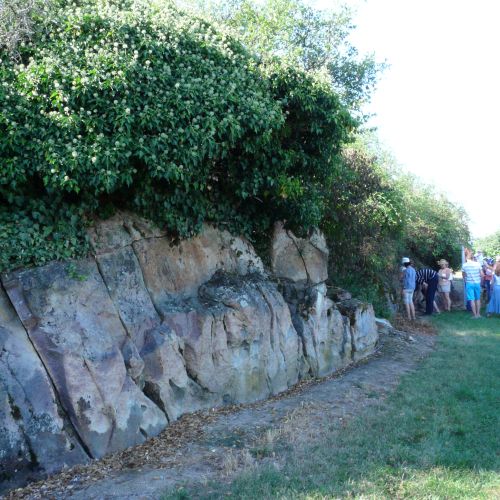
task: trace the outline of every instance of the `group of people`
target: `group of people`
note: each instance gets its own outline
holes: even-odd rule
[[[467,301],[474,318],[480,318],[481,294],[481,288],[485,287],[487,303],[486,310],[487,316],[494,314],[500,314],[500,255],[495,260],[484,257],[479,250],[475,256],[471,250],[465,250],[466,261],[462,267],[462,273],[464,278],[466,297]]]
[[[401,278],[403,293],[403,301],[406,310],[407,316],[410,321],[416,319],[414,300],[414,294],[417,287],[419,287],[425,297],[425,315],[431,315],[434,311],[440,312],[435,300],[435,296],[437,291],[443,295],[443,301],[445,310],[451,310],[451,301],[449,296],[451,289],[451,282],[453,278],[453,273],[446,260],[442,259],[438,262],[440,269],[439,271],[429,268],[424,268],[417,271],[414,267],[412,261],[407,257],[403,257],[402,261]]]
[[[444,311],[451,311],[451,301],[450,294],[454,273],[445,259],[441,259],[437,262],[439,270],[424,268],[417,271],[408,257],[403,257],[400,277],[402,286],[402,294],[407,316],[410,321],[416,319],[415,312],[414,298],[415,290],[419,287],[425,298],[425,315],[430,315],[434,312],[441,312],[435,300],[436,292],[441,295]],[[497,257],[496,261],[485,258],[481,254],[474,256],[472,251],[466,250],[466,261],[462,267],[462,274],[465,284],[465,292],[467,301],[474,318],[480,318],[481,294],[481,287],[485,288],[487,295],[487,315],[500,314],[500,257]]]

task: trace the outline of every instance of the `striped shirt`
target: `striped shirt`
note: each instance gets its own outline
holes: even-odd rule
[[[416,272],[416,282],[419,286],[420,285],[424,282],[428,282],[438,277],[438,273],[435,271],[431,269],[427,268],[420,270]]]
[[[466,283],[474,283],[481,284],[481,266],[478,262],[472,261],[468,261],[462,265],[462,272],[466,274],[465,279]]]

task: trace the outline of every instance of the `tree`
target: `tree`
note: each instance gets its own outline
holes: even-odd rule
[[[483,238],[481,238],[476,241],[474,246],[476,250],[482,250],[483,254],[487,256],[492,257],[500,255],[500,230],[497,230],[496,232]]]
[[[4,48],[10,53],[16,53],[18,47],[20,43],[29,38],[34,34],[34,29],[35,18],[45,15],[51,4],[50,0],[0,0],[0,49]]]
[[[277,57],[291,65],[300,67],[306,71],[314,73],[328,81],[344,103],[352,110],[360,111],[362,104],[368,101],[376,83],[379,72],[384,68],[384,64],[377,64],[372,54],[360,56],[357,49],[350,42],[348,37],[353,28],[351,9],[344,5],[335,10],[321,11],[308,6],[303,0],[229,0],[225,2],[213,2],[209,0],[186,0],[181,4],[188,5],[199,12],[203,12],[232,27],[239,37],[248,47],[259,55],[264,63]]]

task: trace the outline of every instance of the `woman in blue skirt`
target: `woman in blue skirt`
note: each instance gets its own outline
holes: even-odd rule
[[[489,316],[492,314],[500,314],[500,265],[497,264],[495,270],[495,274],[493,275],[493,279],[491,283],[491,298],[488,304],[487,309],[487,315]]]

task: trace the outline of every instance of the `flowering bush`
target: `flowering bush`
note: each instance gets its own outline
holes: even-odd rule
[[[82,228],[86,218],[110,207],[130,207],[184,237],[194,233],[206,219],[249,234],[266,229],[277,216],[294,220],[299,227],[320,223],[322,204],[318,189],[354,122],[328,87],[295,70],[279,67],[265,75],[239,42],[201,20],[178,11],[167,2],[157,3],[146,0],[57,0],[50,15],[35,21],[32,37],[18,45],[16,57],[3,49],[0,60],[0,269],[80,255],[86,251]]]

